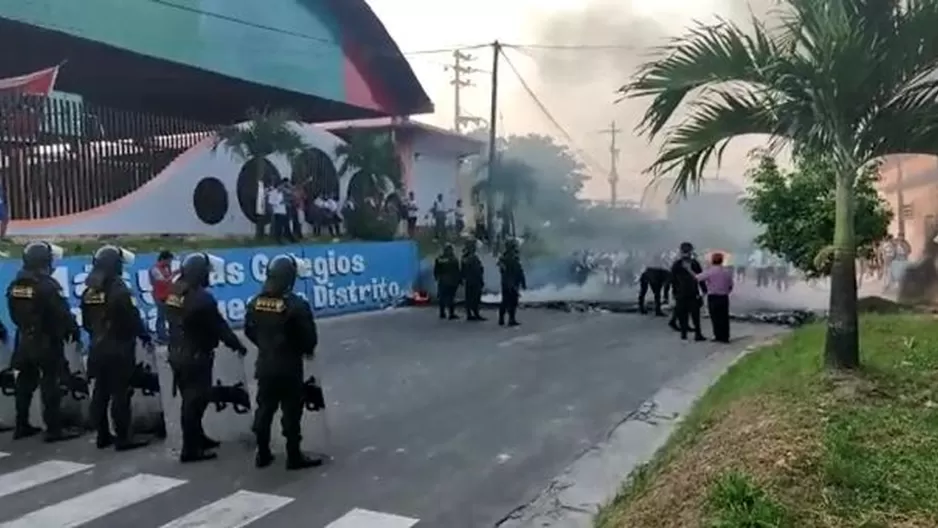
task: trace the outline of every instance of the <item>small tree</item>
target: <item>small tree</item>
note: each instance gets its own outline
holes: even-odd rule
[[[476,200],[483,199],[490,192],[499,198],[503,217],[512,235],[516,234],[515,217],[515,211],[522,202],[532,203],[538,186],[535,179],[533,168],[525,162],[517,159],[508,158],[497,161],[495,168],[488,178],[480,181],[473,186],[472,193]]]
[[[364,203],[368,197],[382,205],[391,193],[399,192],[403,186],[403,167],[391,134],[377,134],[365,132],[355,132],[348,137],[348,141],[336,147],[335,154],[339,161],[338,174],[343,175],[350,172],[349,197],[357,204]]]
[[[389,240],[394,238],[400,219],[400,211],[389,208],[390,204],[399,204],[400,200],[390,200],[395,194],[400,193],[403,187],[403,167],[391,134],[377,134],[366,132],[355,132],[348,137],[346,142],[335,147],[335,155],[340,160],[338,172],[341,176],[349,172],[348,198],[353,206],[346,208],[345,223],[349,234],[354,237],[370,240]]]
[[[795,170],[783,171],[770,154],[759,151],[753,158],[758,164],[747,174],[752,182],[742,203],[753,219],[765,229],[756,239],[759,246],[781,255],[811,277],[830,275],[832,260],[831,243],[835,234],[836,212],[836,166],[829,158],[800,154],[795,156]],[[856,245],[859,254],[869,254],[886,233],[892,216],[887,204],[878,194],[874,185],[878,174],[876,165],[870,165],[858,175],[854,188],[855,204]]]
[[[255,160],[256,179],[258,192],[263,188],[265,172],[264,160],[272,154],[282,154],[291,157],[302,151],[306,146],[301,135],[291,124],[297,120],[292,112],[285,110],[276,110],[272,111],[251,109],[247,112],[247,123],[228,126],[217,131],[213,142],[212,151],[216,152],[220,146],[244,162]],[[265,214],[255,221],[255,233],[258,238],[264,237],[264,226],[269,216]]]

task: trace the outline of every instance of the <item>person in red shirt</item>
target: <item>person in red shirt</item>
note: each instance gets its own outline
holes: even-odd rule
[[[171,252],[164,250],[159,253],[157,261],[149,271],[153,297],[157,310],[157,314],[155,324],[155,331],[157,338],[157,342],[161,344],[166,344],[168,340],[168,336],[166,316],[166,307],[165,302],[170,293],[171,287],[176,274],[173,272],[171,267],[174,256]]]

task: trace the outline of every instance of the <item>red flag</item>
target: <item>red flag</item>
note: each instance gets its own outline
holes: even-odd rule
[[[59,70],[59,65],[54,67],[21,76],[0,79],[0,94],[5,93],[12,93],[24,95],[47,96],[52,92]]]

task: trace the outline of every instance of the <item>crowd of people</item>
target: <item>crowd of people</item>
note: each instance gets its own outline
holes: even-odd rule
[[[56,259],[62,258],[62,248],[42,240],[24,246],[22,266],[6,290],[7,304],[16,332],[8,371],[14,371],[15,422],[12,428],[15,441],[35,436],[44,431],[33,425],[30,415],[31,402],[36,389],[41,393],[45,442],[52,443],[78,438],[84,431],[64,424],[61,408],[62,396],[76,390],[65,353],[65,344],[81,345],[83,331],[89,335],[84,390],[93,382],[90,397],[90,417],[98,449],[132,450],[150,443],[131,432],[131,395],[136,388],[137,346],[139,341],[153,354],[153,341],[121,273],[135,260],[132,252],[112,245],[102,246],[96,253],[80,299],[82,322],[79,326],[53,274]],[[310,304],[292,291],[297,277],[310,274],[309,263],[286,254],[270,259],[265,282],[246,307],[244,335],[259,349],[254,371],[257,382],[256,407],[252,429],[257,441],[255,464],[259,469],[270,465],[274,459],[270,449],[271,423],[277,409],[283,412],[282,428],[286,443],[286,469],[301,469],[322,465],[323,458],[306,456],[300,449],[302,410],[320,410],[326,408],[322,391],[314,377],[304,378],[304,359],[312,358],[319,340]],[[201,420],[211,400],[215,350],[221,342],[242,358],[248,350],[218,311],[218,304],[208,288],[210,273],[224,263],[208,253],[195,253],[183,259],[181,269],[159,302],[169,330],[162,338],[167,342],[168,360],[181,401],[182,448],[178,459],[184,463],[215,459],[219,442],[206,436]],[[8,345],[10,334],[0,323],[0,340]],[[164,282],[172,278],[165,270],[153,268]]]

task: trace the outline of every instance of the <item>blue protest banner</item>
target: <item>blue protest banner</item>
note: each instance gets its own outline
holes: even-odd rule
[[[310,259],[313,270],[313,278],[297,281],[296,292],[309,300],[318,318],[380,309],[400,304],[411,291],[418,273],[418,253],[416,244],[410,241],[325,244],[206,250],[225,261],[223,268],[214,271],[211,278],[211,289],[218,301],[219,311],[234,328],[243,325],[246,302],[257,293],[265,278],[267,263],[276,255],[287,253]],[[152,332],[155,325],[156,311],[149,271],[157,259],[157,254],[138,254],[132,267],[125,270],[124,279],[135,295],[142,315]],[[74,313],[80,319],[78,304],[91,263],[91,256],[71,256],[59,261],[53,275],[62,286]],[[4,259],[0,268],[0,283],[5,288],[14,277],[19,267],[19,261]],[[4,324],[13,329],[5,307],[0,312]],[[172,266],[176,269],[187,253],[180,253]]]

